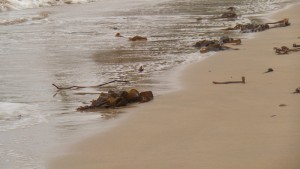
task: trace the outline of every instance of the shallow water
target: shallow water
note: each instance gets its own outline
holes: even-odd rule
[[[222,1],[214,0],[195,0],[191,1],[169,0],[154,1],[128,0],[124,1],[116,0],[109,1],[99,0],[99,1],[85,4],[65,5],[32,9],[10,11],[0,13],[0,23],[9,23],[0,26],[0,139],[0,166],[7,168],[43,168],[44,164],[43,159],[56,153],[52,149],[63,144],[105,129],[112,124],[104,119],[115,119],[116,110],[109,110],[101,113],[82,113],[74,111],[77,107],[83,105],[96,98],[97,94],[82,95],[84,92],[97,93],[111,89],[123,89],[134,87],[140,90],[153,90],[156,96],[177,89],[179,84],[174,80],[172,73],[180,66],[197,61],[208,56],[199,54],[198,50],[192,47],[195,42],[204,38],[217,38],[229,33],[219,31],[220,29],[240,23],[250,22],[249,18],[261,16],[265,13],[279,8],[289,1],[277,0],[226,0]],[[92,88],[59,92],[50,84],[54,83],[62,86],[83,85],[94,85],[106,82],[112,80],[129,80],[131,84],[112,84],[102,88]],[[205,19],[222,13],[230,6],[235,6],[241,16],[236,21],[226,20],[213,20]],[[130,42],[127,38],[135,35],[142,35],[148,38],[148,42]],[[118,31],[125,37],[121,38],[114,37]],[[142,74],[137,71],[141,65],[145,70]],[[229,34],[235,37],[246,38],[239,34]],[[39,18],[42,14],[47,12],[47,16]],[[23,20],[24,22],[11,22],[16,20]],[[203,20],[197,21],[200,16]]]

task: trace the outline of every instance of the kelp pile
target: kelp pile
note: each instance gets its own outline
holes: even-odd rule
[[[152,91],[148,91],[140,92],[135,89],[132,89],[128,91],[121,90],[123,91],[108,91],[108,93],[101,93],[97,99],[91,101],[91,105],[83,106],[82,106],[76,109],[79,111],[83,111],[93,109],[113,108],[122,107],[126,106],[131,103],[138,103],[136,102],[142,103],[151,101],[154,97]]]

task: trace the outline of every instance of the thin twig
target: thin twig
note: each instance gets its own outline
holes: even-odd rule
[[[102,84],[91,86],[76,86],[64,87],[60,87],[55,84],[51,84],[59,90],[75,89],[84,88],[92,88],[99,87],[112,83],[116,82],[129,83],[129,81],[117,80],[112,80],[114,81],[110,81]]]

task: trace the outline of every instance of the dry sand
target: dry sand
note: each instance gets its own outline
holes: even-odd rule
[[[276,21],[288,16],[292,25],[288,27],[269,30],[258,33],[254,39],[244,41],[239,51],[225,51],[198,63],[189,66],[181,75],[183,90],[155,98],[154,101],[129,110],[131,112],[124,115],[129,117],[116,127],[106,132],[83,141],[75,145],[68,155],[51,161],[49,168],[54,169],[300,169],[300,94],[291,94],[300,84],[300,52],[287,55],[276,55],[273,50],[274,46],[280,47],[284,45],[290,46],[294,43],[300,44],[300,5],[295,5],[287,10],[282,11],[271,17]],[[246,76],[246,84],[213,85],[211,81],[240,80],[241,76]],[[273,68],[275,72],[263,74],[268,68]],[[280,103],[287,106],[280,107]]]

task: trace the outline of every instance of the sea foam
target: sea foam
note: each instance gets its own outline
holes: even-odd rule
[[[45,6],[53,6],[66,4],[70,4],[83,3],[89,2],[92,0],[0,0],[0,12],[2,12],[12,10],[18,10],[30,8],[35,8]]]
[[[22,128],[30,125],[34,125],[39,123],[46,122],[46,118],[38,111],[38,106],[36,105],[32,105],[24,103],[16,103],[4,102],[0,102],[0,131],[4,131],[21,127]]]

